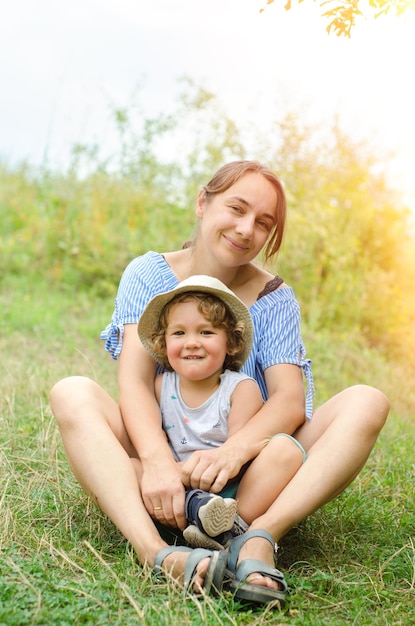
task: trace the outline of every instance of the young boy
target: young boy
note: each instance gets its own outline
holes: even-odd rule
[[[231,434],[243,426],[262,407],[263,401],[257,381],[238,371],[249,356],[253,345],[253,326],[248,308],[220,280],[207,276],[192,276],[169,292],[158,295],[149,302],[139,321],[138,334],[144,346],[164,370],[157,375],[155,382],[156,397],[160,405],[163,425],[174,457],[178,463],[183,463],[196,451],[221,446]],[[236,499],[197,490],[187,490],[185,500],[186,517],[189,525],[183,533],[188,544],[214,548],[247,529],[247,524],[236,514],[237,506]],[[301,464],[297,448],[290,461],[281,468],[284,485],[290,480]],[[239,476],[227,485],[222,493],[237,494]],[[287,440],[287,445],[292,445],[292,441]]]

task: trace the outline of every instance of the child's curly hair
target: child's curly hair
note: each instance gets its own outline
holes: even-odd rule
[[[175,297],[165,305],[160,316],[157,330],[152,334],[150,338],[153,350],[160,356],[160,362],[167,371],[173,371],[167,357],[166,342],[165,337],[168,324],[169,313],[172,307],[176,304],[195,300],[198,304],[198,311],[216,328],[225,329],[227,336],[227,353],[224,363],[224,370],[227,369],[237,371],[241,368],[243,361],[241,357],[245,349],[245,341],[244,336],[245,324],[241,321],[236,320],[233,314],[226,304],[219,298],[210,294],[198,292],[188,292]]]

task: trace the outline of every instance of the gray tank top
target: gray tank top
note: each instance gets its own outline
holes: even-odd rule
[[[240,372],[226,370],[222,375],[219,387],[201,406],[194,408],[188,407],[183,400],[180,392],[179,377],[175,372],[164,372],[162,382],[160,404],[163,428],[168,436],[170,446],[177,461],[185,461],[195,450],[203,450],[218,447],[226,441],[228,434],[228,418],[231,406],[230,402],[232,394],[239,382],[251,378]]]

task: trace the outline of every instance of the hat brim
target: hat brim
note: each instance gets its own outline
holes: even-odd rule
[[[157,362],[160,362],[160,355],[155,352],[152,347],[151,337],[156,333],[159,327],[159,320],[164,307],[174,298],[180,294],[185,293],[193,292],[210,294],[218,298],[226,304],[234,316],[236,320],[244,322],[244,329],[243,336],[245,344],[245,348],[240,357],[241,362],[245,362],[248,358],[253,346],[253,325],[251,316],[248,308],[234,293],[218,280],[211,277],[199,276],[193,276],[179,283],[177,287],[167,292],[164,292],[156,296],[148,303],[139,320],[137,330],[141,341],[145,348]]]

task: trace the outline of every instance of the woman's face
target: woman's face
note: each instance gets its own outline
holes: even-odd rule
[[[256,257],[263,247],[276,223],[276,216],[277,194],[272,184],[259,173],[248,173],[224,192],[206,200],[204,190],[199,193],[196,214],[201,219],[198,237],[198,241],[202,240],[209,252],[213,254],[226,266],[238,266],[248,263]]]

